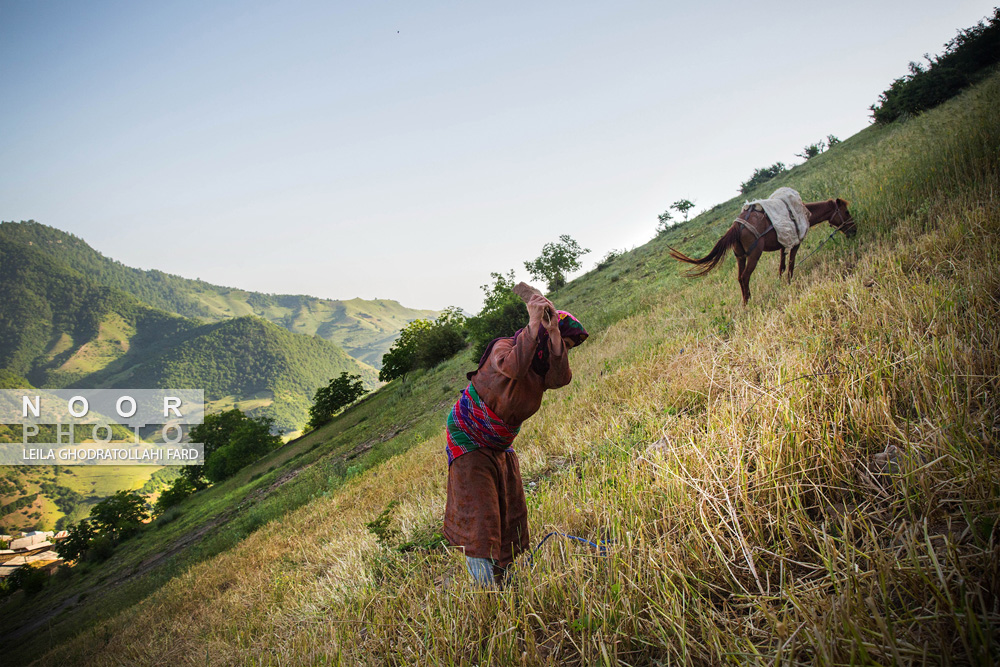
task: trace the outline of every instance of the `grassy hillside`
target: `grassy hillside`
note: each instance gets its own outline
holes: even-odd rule
[[[550,397],[517,437],[534,541],[553,529],[609,543],[606,559],[576,543],[551,539],[502,594],[472,589],[459,554],[449,550],[396,549],[408,541],[431,545],[443,513],[446,474],[442,420],[471,360],[467,356],[415,379],[408,396],[398,382],[243,477],[190,498],[178,519],[136,541],[134,552],[183,544],[182,535],[204,535],[208,549],[180,548],[164,566],[143,571],[135,554],[117,555],[104,572],[136,571],[134,579],[81,600],[94,571],[54,586],[48,599],[14,599],[0,610],[9,634],[2,647],[13,660],[46,649],[38,664],[149,664],[163,661],[220,664],[607,664],[788,662],[801,664],[996,663],[1000,653],[1000,550],[1000,463],[997,452],[1000,300],[1000,77],[994,77],[957,99],[902,125],[868,129],[764,188],[791,184],[807,198],[848,198],[861,232],[852,243],[839,237],[810,258],[825,226],[807,240],[793,285],[775,280],[776,257],[763,260],[754,278],[750,308],[740,308],[732,261],[706,279],[688,280],[665,254],[668,243],[693,254],[710,247],[739,207],[734,199],[567,286],[553,300],[579,315],[593,335],[572,357],[575,381]],[[382,541],[364,527],[393,503]],[[32,617],[45,619],[47,633],[17,633]]]
[[[153,270],[141,270],[126,266],[94,250],[79,237],[33,221],[0,223],[0,244],[6,242],[30,247],[89,277],[98,284],[120,290],[157,309],[187,317],[211,322],[250,315],[260,316],[295,333],[319,336],[340,346],[352,356],[371,366],[380,367],[382,357],[405,325],[415,319],[436,317],[436,311],[407,308],[392,300],[331,300],[302,295],[284,295],[266,294],[219,286]]]
[[[0,367],[23,376],[39,387],[65,386],[81,380],[130,353],[136,354],[194,329],[199,323],[152,309],[125,293],[99,284],[32,246],[0,239],[0,288],[5,296],[0,303]]]

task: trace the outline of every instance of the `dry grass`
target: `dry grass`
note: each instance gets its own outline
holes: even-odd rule
[[[659,296],[647,309],[602,331],[573,354],[575,383],[552,396],[519,435],[518,448],[529,489],[530,524],[537,538],[553,529],[614,542],[605,559],[576,543],[550,540],[531,569],[522,562],[511,587],[499,594],[471,588],[458,554],[442,550],[400,553],[386,548],[363,526],[395,499],[395,526],[406,537],[440,524],[444,500],[443,433],[287,515],[274,530],[258,530],[235,548],[194,568],[116,618],[52,650],[40,663],[149,664],[710,664],[754,662],[809,664],[995,664],[1000,658],[1000,488],[998,387],[1000,298],[999,78],[953,103],[890,131],[871,151],[808,173],[800,189],[848,191],[863,231],[856,248],[820,258],[791,288],[757,278],[753,305],[743,312],[718,307],[739,297],[731,275],[717,276]]]

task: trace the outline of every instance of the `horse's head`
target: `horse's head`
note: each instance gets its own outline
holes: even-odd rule
[[[857,232],[857,226],[848,209],[848,202],[842,199],[838,198],[833,200],[834,210],[829,220],[830,225],[843,232],[849,238],[853,238]]]

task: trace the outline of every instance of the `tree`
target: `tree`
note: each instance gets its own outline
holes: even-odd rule
[[[243,468],[278,448],[282,445],[280,432],[273,433],[274,419],[266,417],[251,418],[246,417],[231,434],[228,443],[213,453],[212,457],[207,459],[204,468],[204,475],[210,482],[219,482],[233,476]]]
[[[121,490],[98,503],[92,508],[90,514],[93,525],[102,536],[106,536],[116,543],[138,532],[143,522],[149,518],[146,499],[134,491]]]
[[[198,490],[188,477],[181,476],[174,479],[169,487],[160,493],[154,508],[155,514],[160,514],[165,510],[178,504],[193,493]]]
[[[909,73],[895,80],[879,97],[877,102],[869,107],[874,121],[879,124],[889,123],[929,109],[956,95],[964,88],[988,76],[994,66],[1000,62],[1000,7],[994,9],[993,15],[967,29],[960,30],[958,35],[946,44],[943,53],[934,57],[924,54],[929,66],[914,62],[909,63]]]
[[[467,319],[465,323],[465,328],[473,343],[475,357],[481,357],[488,343],[495,338],[512,336],[517,330],[527,325],[529,319],[526,305],[513,291],[515,284],[515,274],[512,269],[507,275],[495,272],[490,273],[493,283],[480,286],[485,294],[483,306],[478,315]]]
[[[419,338],[415,362],[417,367],[424,368],[431,368],[452,356],[467,346],[464,324],[466,319],[459,308],[452,306],[445,309],[438,317],[429,329]]]
[[[547,281],[547,287],[550,292],[561,287],[565,284],[565,273],[577,270],[581,267],[580,257],[590,252],[590,250],[582,247],[568,235],[560,235],[558,243],[547,243],[543,246],[541,255],[533,260],[524,262],[525,267],[534,279]]]
[[[466,347],[465,318],[460,308],[452,306],[445,309],[434,322],[424,319],[413,321],[401,330],[399,338],[383,357],[383,366],[379,374],[379,379],[387,382],[399,377],[405,377],[406,373],[416,368],[431,368]]]
[[[232,435],[236,430],[247,418],[239,409],[234,408],[224,412],[208,414],[204,417],[203,423],[193,427],[190,432],[191,442],[204,443],[204,465],[186,465],[181,468],[181,475],[189,480],[196,490],[204,489],[208,484],[204,474],[205,466],[217,450],[229,444]]]
[[[841,143],[841,140],[837,137],[835,135],[829,134],[826,139],[828,148],[832,148],[835,145]]]
[[[196,490],[204,488],[211,482],[217,482],[227,478],[244,466],[253,462],[252,456],[260,457],[281,445],[281,433],[274,429],[274,419],[266,417],[251,418],[235,408],[224,412],[206,415],[203,422],[191,429],[190,437],[193,442],[204,443],[204,465],[190,465],[182,467],[181,474],[191,481]]]
[[[419,319],[411,322],[402,329],[399,336],[387,353],[382,356],[382,367],[379,373],[379,380],[385,382],[402,377],[415,368],[420,336],[433,325],[428,319]]]
[[[95,537],[97,533],[89,520],[83,519],[70,529],[67,537],[56,543],[55,550],[62,559],[69,561],[80,560],[86,553],[90,546],[91,540]]]
[[[48,579],[48,575],[40,569],[27,565],[22,565],[16,569],[5,578],[3,590],[4,594],[9,594],[18,589],[24,590],[26,596],[32,596],[39,592],[45,585]]]
[[[336,378],[332,379],[326,387],[319,388],[315,393],[313,406],[309,409],[310,417],[308,428],[314,429],[330,421],[334,415],[368,392],[363,385],[360,375],[350,375],[345,371]]]
[[[659,222],[656,229],[658,235],[662,234],[670,228],[673,217],[669,210],[666,210],[657,217]]]
[[[691,201],[684,198],[673,203],[670,207],[671,208],[677,211],[684,216],[684,221],[687,222],[689,211],[696,205]]]
[[[746,194],[755,187],[774,178],[786,170],[786,166],[781,162],[777,162],[768,167],[756,169],[752,177],[747,181],[742,183],[740,187],[741,194]]]

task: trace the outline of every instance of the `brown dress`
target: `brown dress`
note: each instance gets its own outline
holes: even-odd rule
[[[449,467],[444,535],[451,545],[464,547],[466,556],[493,559],[499,567],[506,567],[522,552],[529,548],[527,511],[517,455],[513,452],[504,452],[482,447],[456,457]],[[517,339],[501,339],[495,343],[488,359],[472,377],[472,383],[480,397],[510,428],[517,428],[540,408],[543,391],[567,385],[572,378],[565,345],[560,356],[552,354],[550,341],[549,370],[542,376],[530,368],[538,346],[537,337],[526,328]]]

